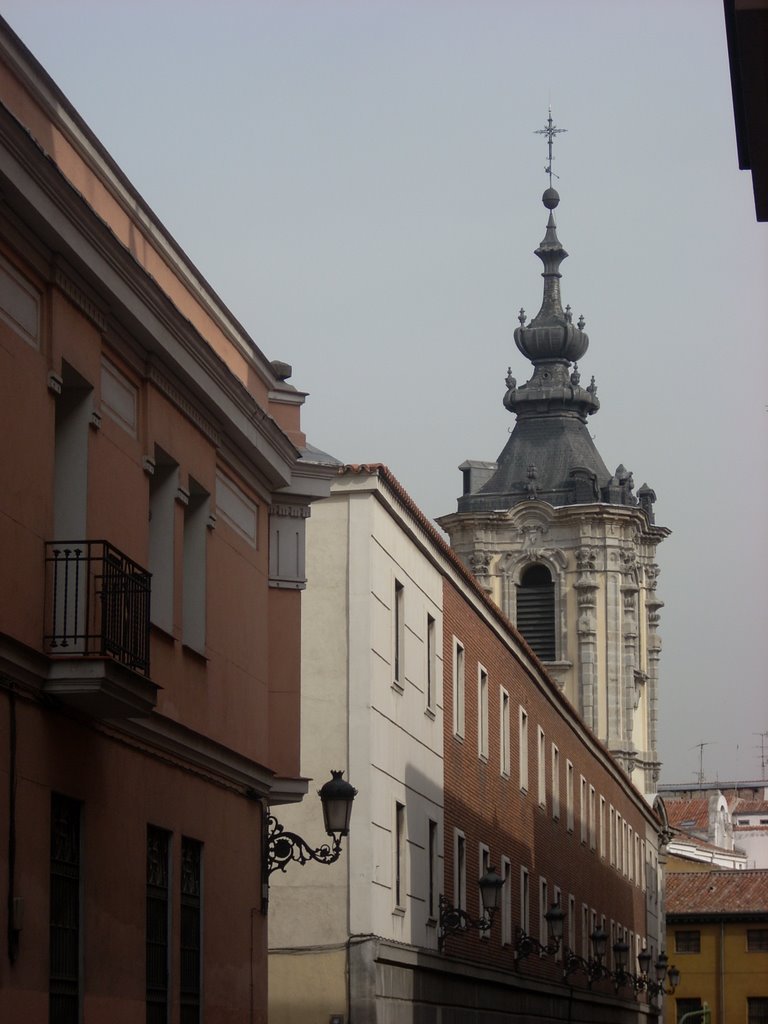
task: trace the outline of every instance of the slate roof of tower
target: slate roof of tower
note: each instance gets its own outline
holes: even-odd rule
[[[585,355],[589,342],[582,316],[575,324],[570,306],[563,307],[560,292],[560,264],[568,256],[557,235],[554,212],[561,199],[551,186],[541,198],[549,213],[545,236],[535,253],[543,261],[543,296],[540,310],[530,322],[522,309],[515,335],[516,348],[534,365],[531,379],[519,386],[509,370],[503,403],[516,417],[516,424],[492,474],[479,488],[458,498],[458,512],[485,512],[505,509],[533,497],[557,506],[600,502],[628,506],[642,506],[653,524],[653,491],[644,484],[635,496],[633,475],[621,465],[611,474],[594,444],[586,419],[600,408],[594,376],[583,388],[577,362]]]

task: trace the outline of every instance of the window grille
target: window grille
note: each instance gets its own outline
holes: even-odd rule
[[[747,997],[747,1024],[768,1024],[768,997]]]
[[[146,1024],[168,1024],[168,994],[169,975],[168,966],[169,944],[169,869],[170,833],[150,825],[147,830],[146,922]]]
[[[80,802],[52,793],[51,804],[50,902],[49,999],[49,1024],[78,1024],[80,1017],[80,843],[81,807]]]
[[[201,885],[202,843],[182,836],[181,857],[180,933],[180,1024],[200,1024],[202,908]]]
[[[763,952],[768,951],[768,928],[759,928],[757,929],[747,929],[747,950],[750,952]]]
[[[685,1014],[694,1012],[702,1008],[701,998],[696,997],[690,998],[679,998],[675,1000],[676,1016],[677,1023],[681,1021]]]
[[[683,930],[675,932],[675,948],[677,953],[700,953],[700,931],[696,930]]]

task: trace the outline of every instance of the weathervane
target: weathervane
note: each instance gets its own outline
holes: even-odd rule
[[[559,177],[552,169],[553,155],[552,151],[553,147],[553,140],[556,135],[567,131],[567,129],[557,128],[552,121],[551,112],[551,106],[550,104],[547,125],[542,129],[536,130],[534,134],[542,134],[547,136],[548,152],[548,163],[544,170],[549,176],[549,181],[550,189],[552,186],[552,177]]]

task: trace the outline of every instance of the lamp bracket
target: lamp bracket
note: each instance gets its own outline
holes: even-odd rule
[[[342,848],[340,835],[333,835],[333,844],[326,843],[314,849],[301,837],[295,833],[286,830],[272,814],[267,819],[266,839],[265,844],[267,868],[269,874],[278,869],[285,871],[288,864],[293,861],[303,865],[312,860],[324,864],[331,864],[338,860]]]

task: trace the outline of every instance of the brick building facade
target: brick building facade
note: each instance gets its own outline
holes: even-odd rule
[[[304,524],[312,497],[328,493],[328,472],[307,459],[298,415],[305,396],[286,382],[287,367],[270,363],[216,296],[35,59],[3,22],[0,26],[0,558],[3,566],[0,617],[0,1020],[63,1023],[266,1021],[266,919],[262,899],[262,821],[269,804],[301,799],[307,784],[299,775],[300,610]]]
[[[341,467],[329,501],[319,504],[308,527],[308,578],[302,690],[302,772],[320,780],[334,755],[359,790],[347,850],[338,864],[290,869],[273,887],[270,938],[270,1020],[275,1024],[297,1024],[340,1016],[353,1024],[451,1019],[459,1024],[513,1021],[635,1022],[656,1011],[646,999],[603,978],[589,986],[583,971],[564,976],[565,955],[517,959],[521,923],[529,935],[547,942],[542,914],[557,897],[567,916],[563,945],[587,961],[593,957],[590,937],[596,926],[604,927],[609,945],[626,939],[632,958],[644,946],[659,953],[662,916],[656,815],[613,758],[587,728],[525,642],[385,466]],[[503,874],[502,906],[490,929],[446,930],[440,901],[479,918],[478,879],[491,864]],[[285,807],[280,821],[310,836],[309,806]]]

